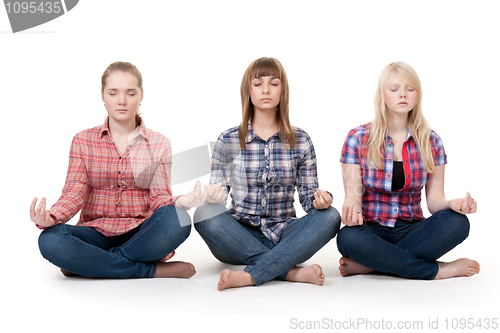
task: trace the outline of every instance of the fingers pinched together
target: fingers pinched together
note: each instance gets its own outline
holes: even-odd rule
[[[342,208],[342,212],[341,219],[342,223],[348,226],[351,226],[362,225],[364,221],[363,215],[355,209],[354,204],[355,203],[351,203],[351,204]]]
[[[313,206],[317,209],[327,209],[332,204],[333,200],[329,194],[329,193],[318,188],[314,194]]]

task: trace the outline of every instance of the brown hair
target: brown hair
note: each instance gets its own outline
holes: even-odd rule
[[[250,83],[253,78],[267,76],[274,76],[280,79],[282,86],[280,101],[278,105],[277,119],[279,124],[279,131],[283,144],[285,148],[293,149],[295,145],[296,139],[295,132],[290,123],[289,116],[289,89],[287,77],[283,67],[277,59],[264,57],[252,62],[246,70],[242,80],[240,90],[242,106],[242,121],[239,127],[239,141],[241,149],[247,150],[245,141],[248,130],[248,122],[252,120],[254,115],[254,107],[251,101],[250,94]]]
[[[116,71],[120,71],[125,73],[129,73],[135,76],[137,80],[138,87],[143,93],[143,83],[142,76],[140,72],[135,65],[128,62],[117,61],[109,65],[102,75],[101,80],[101,93],[103,93],[107,78],[110,74]],[[136,126],[140,126],[141,122],[140,114],[138,113],[135,118],[136,122]]]

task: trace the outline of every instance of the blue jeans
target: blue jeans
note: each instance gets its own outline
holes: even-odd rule
[[[338,250],[345,257],[350,258],[360,264],[377,272],[398,275],[405,278],[433,280],[438,272],[438,264],[436,260],[466,239],[469,233],[469,222],[467,217],[452,210],[442,210],[421,222],[406,222],[398,219],[394,228],[386,227],[376,224],[364,224],[360,226],[344,227],[340,230],[337,239]]]
[[[340,216],[336,209],[332,207],[324,210],[312,210],[305,216],[291,222],[285,230],[277,246],[267,239],[258,227],[247,226],[234,219],[225,207],[220,204],[206,203],[197,209],[194,216],[195,228],[206,242],[213,255],[221,262],[238,265],[247,265],[244,270],[249,273],[256,286],[276,278],[285,281],[288,272],[298,264],[307,260],[311,257],[334,237],[340,228]]]
[[[191,227],[191,219],[184,209],[172,206],[164,206],[157,209],[152,215],[136,228],[123,235],[107,237],[91,227],[60,224],[43,230],[39,237],[39,246],[42,256],[55,265],[74,274],[96,277],[109,278],[134,278],[153,277],[156,271],[155,261],[163,258],[175,249],[186,240],[190,233]]]

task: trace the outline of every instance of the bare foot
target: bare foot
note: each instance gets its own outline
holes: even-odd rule
[[[321,266],[317,264],[312,265],[307,267],[296,267],[290,270],[286,278],[287,281],[296,282],[310,283],[315,284],[321,286],[324,284],[325,275],[323,274]]]
[[[157,266],[154,278],[176,277],[177,278],[189,278],[195,275],[196,271],[194,266],[190,263],[180,261],[174,262],[161,262],[159,261],[155,263]]]
[[[466,258],[462,258],[456,260],[452,262],[438,262],[439,268],[438,274],[436,275],[435,280],[439,279],[443,279],[462,276],[469,277],[476,274],[480,272],[480,266],[478,262]]]
[[[354,261],[353,259],[345,257],[341,257],[339,261],[340,266],[339,267],[340,274],[344,277],[352,275],[373,273],[375,271],[373,270],[368,268]]]
[[[218,283],[217,289],[221,291],[225,289],[232,288],[236,287],[251,286],[255,284],[250,274],[242,270],[232,271],[228,269],[224,269],[221,273],[219,282]]]

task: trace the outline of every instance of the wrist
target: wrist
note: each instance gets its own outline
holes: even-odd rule
[[[176,206],[182,208],[186,210],[189,210],[191,207],[187,205],[187,201],[186,203],[187,198],[185,195],[181,195],[175,199],[174,202],[174,206]]]

